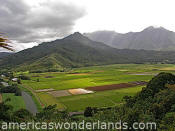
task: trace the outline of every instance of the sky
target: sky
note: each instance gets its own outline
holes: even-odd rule
[[[140,31],[149,26],[153,26],[158,27],[160,26],[175,32],[175,16],[174,18],[175,7],[174,9],[175,1],[173,0],[0,0],[0,32],[1,32],[10,39],[12,47],[17,51],[32,47],[42,42],[61,38],[70,34],[77,31],[82,33],[93,32],[99,30],[110,30],[115,31],[119,33],[136,32]],[[0,49],[1,52],[5,50]]]

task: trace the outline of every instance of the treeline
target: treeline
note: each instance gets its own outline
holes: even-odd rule
[[[3,93],[13,93],[17,96],[21,96],[21,89],[17,87],[19,86],[17,84],[13,84],[9,85],[9,83],[5,82],[1,77],[0,80],[0,91],[1,95]],[[7,84],[7,86],[4,86],[3,83]]]

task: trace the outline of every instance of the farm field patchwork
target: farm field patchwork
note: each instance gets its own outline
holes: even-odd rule
[[[87,89],[90,87],[118,84],[125,83],[132,83],[142,81],[149,81],[152,77],[161,72],[168,72],[175,73],[175,65],[169,64],[119,64],[115,65],[96,66],[73,69],[68,72],[38,73],[24,73],[32,79],[30,80],[23,80],[22,83],[25,87],[29,87],[34,90],[53,89],[56,91],[60,91],[74,89],[83,88]],[[128,95],[132,96],[141,90],[143,86],[133,86],[128,88],[121,88],[116,90],[96,92],[92,94],[75,95],[58,97],[56,95],[55,97],[47,92],[38,92],[36,93],[40,99],[44,104],[44,105],[57,104],[57,108],[62,110],[67,109],[70,111],[81,111],[85,109],[85,107],[90,106],[102,107],[113,106],[122,103],[122,97]]]
[[[23,108],[24,110],[26,107],[25,102],[24,101],[22,97],[23,96],[15,96],[15,94],[13,93],[3,93],[2,95],[3,101],[4,101],[8,98],[12,99],[6,103],[12,106],[13,106],[13,110],[16,111]]]
[[[108,107],[118,105],[124,102],[122,100],[124,96],[129,95],[127,96],[132,96],[136,94],[137,92],[141,91],[142,87],[141,85],[140,87],[124,88],[126,89],[113,90],[109,91],[99,92],[93,94],[77,95],[73,96],[61,97],[57,98],[58,102],[62,103],[67,107],[68,111],[82,111],[87,107]]]
[[[60,90],[56,91],[52,91],[48,92],[50,94],[54,97],[68,96],[72,94],[68,93],[70,92],[66,90]]]
[[[65,110],[67,107],[63,104],[58,101],[57,100],[56,98],[49,94],[48,93],[40,92],[41,93],[37,93],[37,94],[40,99],[43,105],[44,103],[45,106],[57,104],[57,109],[61,110]]]
[[[86,94],[93,93],[95,92],[88,90],[79,88],[77,89],[70,89],[69,92],[74,95]]]

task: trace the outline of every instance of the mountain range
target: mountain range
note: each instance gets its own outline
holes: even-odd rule
[[[55,69],[59,69],[61,70],[65,68],[72,68],[86,66],[97,65],[114,64],[137,63],[155,63],[159,62],[164,63],[175,63],[175,52],[171,51],[158,51],[146,50],[124,49],[117,49],[109,46],[103,43],[94,41],[85,36],[77,32],[64,38],[49,42],[45,42],[39,45],[32,48],[27,49],[8,56],[0,60],[0,67],[3,68],[9,67],[18,70],[34,70]]]
[[[124,34],[118,33],[114,31],[98,31],[90,33],[85,33],[84,35],[93,40],[105,43],[105,44],[115,48],[122,49],[140,49],[149,50],[168,51],[175,50],[175,32],[171,31],[168,30],[162,27],[155,27],[151,26],[147,28],[140,32],[131,32]]]

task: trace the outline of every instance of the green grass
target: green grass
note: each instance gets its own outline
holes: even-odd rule
[[[62,103],[67,107],[68,111],[83,111],[86,107],[90,106],[91,107],[108,107],[117,105],[122,103],[123,102],[122,100],[124,96],[132,96],[136,94],[137,92],[141,91],[142,87],[135,87],[131,88],[128,88],[116,90],[100,92],[98,92],[94,94],[79,95],[73,96],[69,96],[57,98],[57,100],[61,103]]]
[[[24,101],[22,97],[23,96],[15,96],[15,94],[13,93],[3,93],[2,96],[4,102],[7,98],[10,98],[12,100],[7,102],[7,104],[11,105],[12,107],[13,105],[13,111],[16,111],[23,108],[24,110],[26,107]]]
[[[149,81],[156,74],[163,72],[168,72],[175,73],[175,65],[171,64],[114,64],[116,65],[96,66],[86,67],[74,69],[68,72],[57,72],[51,73],[53,72],[45,73],[26,73],[32,80],[23,80],[22,82],[24,86],[32,88],[34,90],[50,88],[57,90],[62,90],[74,88],[84,88],[94,86],[114,84],[131,82],[134,81]],[[119,89],[121,90],[109,91],[100,92],[93,94],[82,95],[74,96],[70,96],[58,98],[55,98],[45,92],[41,93],[37,93],[41,101],[46,105],[53,104],[57,104],[59,109],[67,109],[70,111],[84,110],[85,107],[90,106],[102,107],[109,106],[113,106],[122,103],[123,96],[128,95],[133,95],[140,91],[142,87],[136,88]],[[142,75],[136,75],[138,74],[144,74]],[[45,78],[49,76],[50,78]],[[36,80],[39,79],[39,82]]]
[[[58,102],[60,101],[56,101],[58,100],[49,94],[45,93],[40,92],[42,93],[37,93],[37,94],[39,97],[41,101],[45,106],[52,105],[56,104],[57,105],[57,109],[62,110],[64,110],[68,107],[66,107],[61,103]]]
[[[129,65],[119,65],[99,66],[90,67],[75,69],[70,72],[73,73],[87,73],[87,75],[83,75],[69,74],[67,72],[63,73],[49,73],[27,74],[31,77],[30,81],[22,81],[24,85],[28,86],[34,89],[35,90],[40,89],[53,88],[57,90],[60,90],[74,88],[83,88],[92,86],[105,85],[112,84],[123,83],[131,81],[136,81],[143,80],[147,81],[151,79],[153,77],[154,73],[159,73],[161,68],[170,67],[172,68],[172,65],[139,65],[131,64]],[[140,73],[151,73],[153,74],[143,75],[135,75],[133,74]],[[53,78],[44,78],[48,76],[50,76]],[[36,82],[37,79],[39,79],[39,82]],[[37,77],[32,77],[33,76],[39,76]]]

